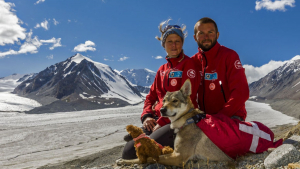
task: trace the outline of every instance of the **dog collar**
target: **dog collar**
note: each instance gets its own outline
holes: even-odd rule
[[[194,116],[186,120],[186,121],[183,126],[178,129],[181,129],[190,124],[195,123],[196,124],[206,117],[206,114],[198,114]]]

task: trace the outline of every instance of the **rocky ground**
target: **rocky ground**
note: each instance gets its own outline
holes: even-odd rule
[[[160,168],[165,169],[171,169],[184,168],[189,169],[193,168],[202,169],[212,169],[227,168],[250,169],[257,169],[272,168],[285,169],[290,168],[294,169],[296,168],[300,168],[300,122],[299,124],[295,126],[287,125],[277,126],[272,128],[273,133],[274,132],[276,140],[281,138],[285,139],[284,145],[272,151],[266,152],[259,154],[252,154],[250,153],[242,157],[240,157],[234,162],[229,164],[227,163],[205,161],[203,160],[191,160],[186,164],[181,167],[169,166],[165,166],[157,164],[132,165],[128,166],[120,166],[115,163],[116,160],[121,157],[121,153],[123,149],[123,146],[116,147],[112,149],[108,150],[79,159],[78,159],[64,163],[51,166],[45,166],[38,169],[137,169],[141,168],[150,169]]]

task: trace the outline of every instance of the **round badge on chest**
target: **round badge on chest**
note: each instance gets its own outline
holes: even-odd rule
[[[177,80],[176,79],[172,79],[171,81],[171,85],[174,86],[178,85],[177,84]]]
[[[215,84],[214,83],[210,83],[209,88],[210,90],[214,90],[215,88]]]

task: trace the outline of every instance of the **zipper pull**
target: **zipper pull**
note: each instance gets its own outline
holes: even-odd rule
[[[227,103],[226,96],[225,98],[225,93],[223,89],[222,82],[220,80],[219,83],[221,88],[221,92],[222,92],[225,103]]]

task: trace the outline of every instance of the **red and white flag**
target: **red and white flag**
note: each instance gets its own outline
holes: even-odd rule
[[[256,153],[261,153],[268,150],[268,148],[275,148],[282,145],[282,139],[274,142],[274,134],[268,127],[261,123],[256,121],[250,122],[243,122],[239,120],[235,119],[231,119],[223,114],[216,114],[212,115],[206,115],[206,118],[200,121],[197,125],[208,137],[215,144],[226,154],[235,160],[236,157],[244,155],[249,152]]]

